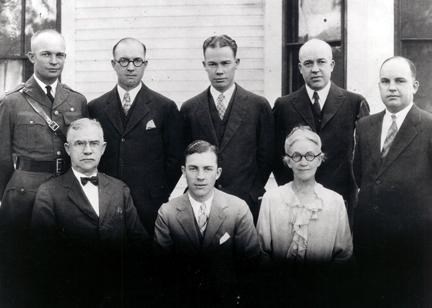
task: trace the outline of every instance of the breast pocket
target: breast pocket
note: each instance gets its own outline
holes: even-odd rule
[[[43,119],[36,114],[30,113],[22,113],[18,115],[14,131],[14,143],[17,148],[30,148],[35,151],[46,148],[48,128],[46,124]]]

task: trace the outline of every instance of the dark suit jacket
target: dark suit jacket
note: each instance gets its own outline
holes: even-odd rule
[[[41,185],[37,193],[33,211],[31,229],[35,242],[36,267],[43,281],[50,280],[51,285],[43,283],[39,286],[53,287],[51,294],[42,289],[40,294],[50,294],[54,300],[61,300],[57,304],[67,304],[78,303],[84,307],[91,302],[90,298],[94,296],[97,303],[103,302],[103,294],[114,296],[121,294],[124,281],[122,278],[125,273],[126,260],[131,260],[131,254],[142,252],[148,239],[148,235],[140,222],[128,188],[124,183],[102,173],[98,173],[99,183],[99,217],[95,212],[88,200],[73,172],[70,170],[65,174]]]
[[[352,170],[352,162],[354,142],[354,132],[357,120],[369,113],[369,106],[362,96],[345,90],[332,83],[322,113],[321,127],[319,132],[322,142],[322,152],[327,156],[317,172],[316,177],[317,181],[326,187],[337,192],[343,196],[346,201],[352,204],[355,188]],[[277,99],[273,109],[275,121],[275,151],[273,172],[278,184],[282,185],[292,180],[293,176],[291,169],[284,165],[282,159],[285,154],[284,146],[285,138],[295,126],[302,125],[307,125],[317,132],[311,107],[311,102],[307,94],[305,86],[291,94]]]
[[[153,232],[154,224],[158,209],[162,203],[167,201],[180,176],[180,166],[183,155],[183,140],[181,118],[177,107],[173,101],[149,89],[144,85],[134,100],[129,119],[124,128],[122,121],[118,93],[116,88],[89,103],[89,110],[90,116],[100,121],[103,128],[107,146],[99,167],[101,171],[122,180],[130,187],[133,199],[139,215],[144,225],[151,234]]]
[[[425,282],[431,282],[431,263],[432,202],[432,116],[414,105],[407,115],[395,138],[393,143],[385,159],[381,160],[380,147],[380,141],[384,112],[378,113],[359,121],[356,136],[356,147],[354,164],[356,179],[360,188],[358,205],[355,210],[354,221],[354,252],[360,264],[366,267],[376,268],[388,278],[385,284],[402,283],[401,291],[419,295],[422,290],[421,285]],[[392,298],[399,291],[393,290]]]
[[[201,295],[209,293],[213,296],[221,296],[229,292],[235,293],[237,284],[237,273],[241,266],[253,263],[259,258],[261,252],[256,231],[254,227],[251,213],[247,205],[243,200],[215,189],[214,196],[209,218],[204,237],[200,239],[201,235],[196,225],[196,220],[187,193],[169,201],[160,208],[155,227],[155,244],[167,258],[162,267],[169,270],[167,275],[173,284],[173,289],[190,297],[201,290]]]
[[[265,98],[254,94],[237,85],[232,101],[232,108],[221,144],[218,140],[209,111],[209,96],[211,96],[209,88],[184,103],[181,108],[181,112],[184,121],[185,139],[187,144],[194,140],[200,139],[205,140],[218,147],[219,164],[222,168],[222,174],[216,184],[217,188],[237,196],[246,201],[250,205],[257,202],[258,198],[264,194],[264,187],[271,172],[271,163],[273,152],[273,122],[270,105]],[[254,214],[255,208],[251,208]]]

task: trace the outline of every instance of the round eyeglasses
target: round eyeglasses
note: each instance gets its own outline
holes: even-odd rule
[[[120,66],[125,67],[126,67],[132,62],[135,67],[141,67],[144,63],[148,62],[140,58],[135,58],[131,60],[126,58],[121,58],[118,60],[113,60],[116,62],[120,64]]]
[[[311,152],[308,152],[304,154],[300,154],[299,152],[295,152],[291,155],[287,154],[287,156],[295,162],[299,162],[301,161],[303,157],[307,160],[305,161],[311,162],[316,158],[322,155],[322,153],[315,154]]]

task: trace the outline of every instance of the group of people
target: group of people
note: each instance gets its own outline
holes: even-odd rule
[[[66,58],[65,40],[56,30],[42,30],[33,35],[28,59],[34,64],[34,74],[28,81],[7,94],[0,102],[0,302],[2,307],[111,307],[158,306],[210,307],[291,305],[332,306],[424,306],[431,303],[428,290],[432,282],[431,259],[432,198],[432,116],[414,105],[414,95],[419,87],[414,64],[407,58],[396,56],[385,60],[381,66],[378,84],[385,111],[369,116],[369,106],[363,96],[342,89],[330,80],[334,65],[331,46],[319,39],[310,39],[299,49],[299,69],[305,83],[300,89],[276,100],[273,109],[265,98],[249,92],[235,82],[235,73],[240,64],[235,40],[226,35],[211,36],[203,42],[203,65],[211,85],[201,93],[182,104],[179,110],[173,101],[148,88],[142,80],[147,63],[145,44],[134,38],[123,38],[113,46],[111,64],[117,75],[117,84],[112,90],[91,102],[59,80]],[[186,177],[187,189],[182,196],[168,200],[182,173]],[[272,171],[279,186],[266,192],[265,186]]]

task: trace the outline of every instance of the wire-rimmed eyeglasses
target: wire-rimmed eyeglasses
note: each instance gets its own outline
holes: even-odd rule
[[[322,155],[322,153],[315,154],[311,152],[308,152],[304,154],[302,154],[298,152],[294,152],[292,155],[287,154],[287,156],[295,162],[299,162],[301,161],[303,157],[307,160],[305,161],[311,162],[316,158]]]
[[[135,58],[131,60],[126,58],[121,58],[118,60],[113,60],[118,63],[119,63],[120,66],[125,67],[126,67],[132,62],[135,67],[140,67],[145,63],[148,61],[141,59],[143,58]]]

